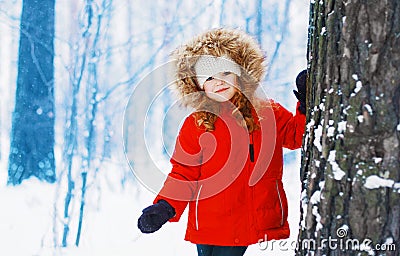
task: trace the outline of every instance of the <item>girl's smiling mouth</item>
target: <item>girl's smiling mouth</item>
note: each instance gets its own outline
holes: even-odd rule
[[[216,91],[215,93],[219,93],[224,91],[230,88],[228,87],[224,87],[226,88],[222,88]]]

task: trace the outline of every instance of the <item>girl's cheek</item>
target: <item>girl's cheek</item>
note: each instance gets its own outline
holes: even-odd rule
[[[212,84],[206,82],[204,85],[204,87],[203,87],[205,92],[208,93],[208,92],[212,92],[213,91],[213,87]]]

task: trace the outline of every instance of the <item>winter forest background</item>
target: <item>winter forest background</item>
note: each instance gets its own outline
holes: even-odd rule
[[[142,209],[152,202],[154,195],[135,178],[125,157],[124,142],[128,151],[133,148],[132,141],[123,136],[124,110],[134,89],[148,74],[168,61],[170,52],[193,36],[210,28],[223,27],[239,28],[253,35],[266,51],[269,64],[268,73],[261,87],[271,97],[294,112],[295,100],[292,91],[297,73],[306,67],[306,54],[309,1],[275,0],[160,1],[96,0],[69,1],[59,0],[55,2],[54,71],[55,139],[54,152],[56,179],[54,183],[44,182],[32,176],[18,185],[7,184],[8,176],[12,122],[15,100],[18,69],[18,54],[22,0],[0,0],[0,232],[0,255],[196,255],[195,246],[183,240],[186,221],[184,216],[179,224],[167,224],[158,232],[151,235],[143,235],[137,230],[136,223]],[[172,129],[180,120],[159,120],[174,100],[173,95],[162,92],[148,115],[148,120],[156,120],[145,133],[152,156],[157,156],[157,164],[167,173],[169,168],[168,154],[155,131],[159,124],[163,127],[163,139],[166,148],[170,148],[176,135],[176,129]],[[289,198],[289,221],[292,233],[287,242],[295,241],[298,233],[300,188],[299,171],[299,151],[285,151],[284,184]],[[269,247],[265,251],[254,245],[247,250],[246,255],[294,255],[294,250],[284,251]],[[131,115],[124,115],[136,129],[140,129],[144,126]],[[148,88],[148,95],[142,95],[145,103],[147,96],[159,93],[151,90],[155,88]],[[139,158],[148,152],[144,149],[135,151]],[[41,114],[40,108],[36,113]]]

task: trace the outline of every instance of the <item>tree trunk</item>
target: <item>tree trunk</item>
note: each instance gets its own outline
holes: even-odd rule
[[[302,200],[298,255],[398,255],[400,247],[400,116],[400,2],[396,0],[377,1],[373,0],[349,0],[345,1],[321,0],[311,4],[308,53],[309,66],[308,93],[309,114],[302,163]]]
[[[54,57],[54,0],[24,0],[21,19],[17,84],[15,109],[13,114],[11,144],[9,158],[8,183],[16,185],[33,175],[48,182],[54,182],[56,178],[54,158],[54,120],[55,116],[54,109],[54,67],[53,63]]]

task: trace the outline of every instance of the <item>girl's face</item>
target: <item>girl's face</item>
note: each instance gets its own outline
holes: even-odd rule
[[[224,102],[230,100],[234,95],[236,90],[237,84],[237,77],[234,73],[228,72],[221,72],[209,78],[204,82],[204,89],[206,94],[209,98],[218,102]]]

